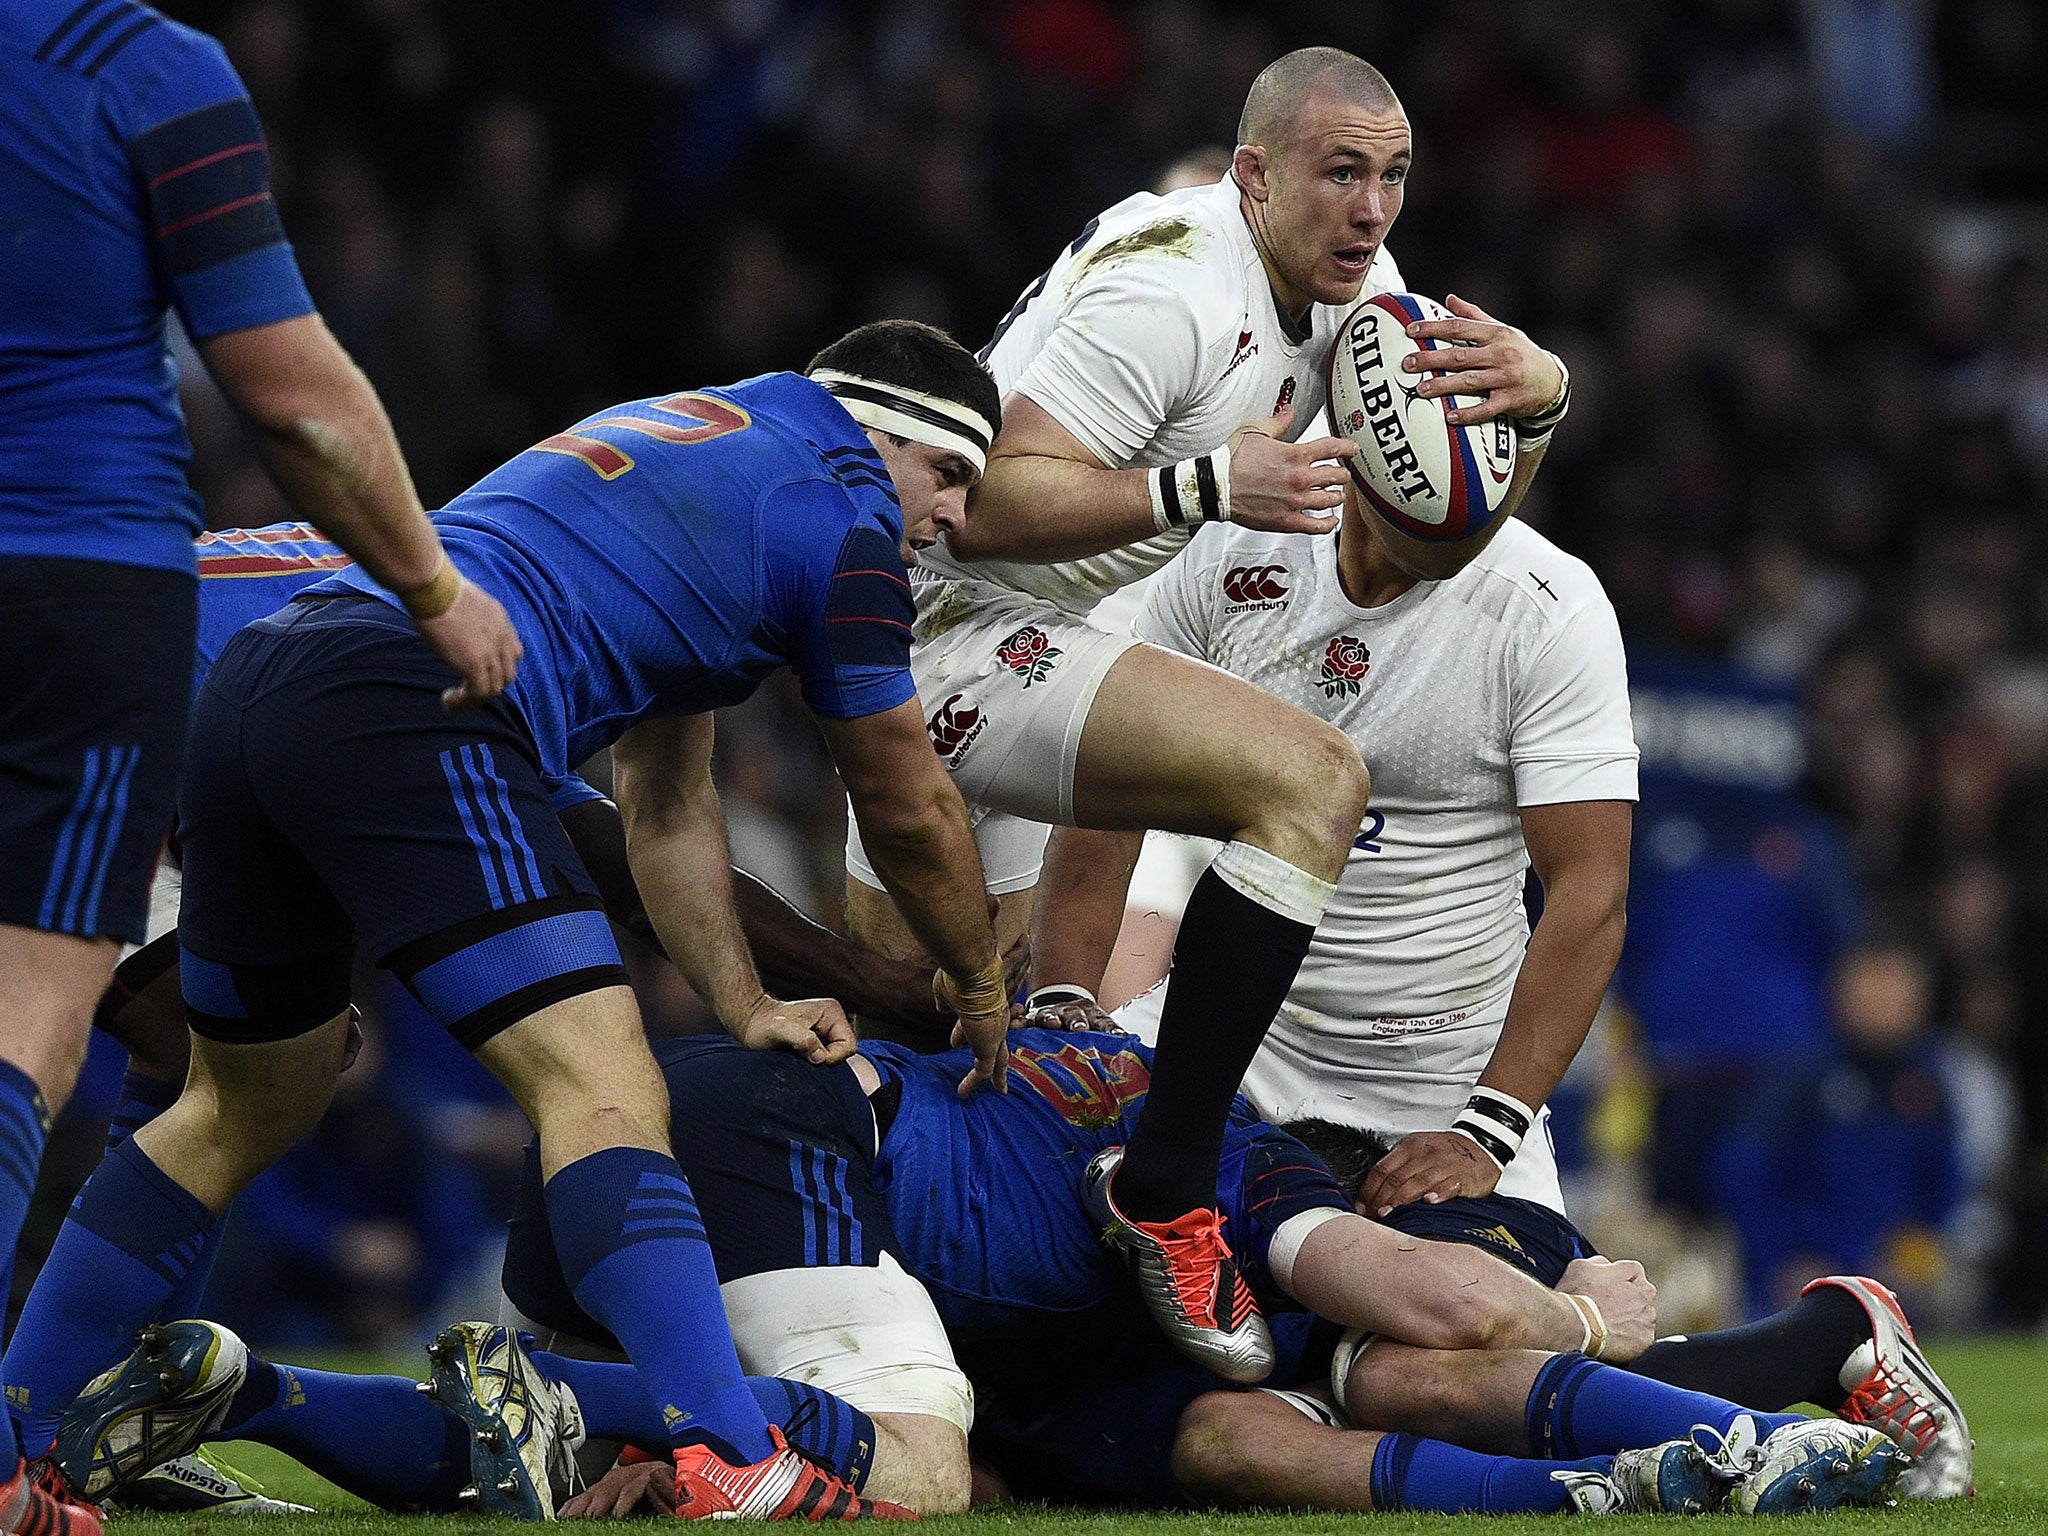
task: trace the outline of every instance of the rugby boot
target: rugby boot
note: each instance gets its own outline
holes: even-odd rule
[[[1633,1513],[1706,1514],[1727,1508],[1731,1490],[1744,1474],[1728,1460],[1724,1444],[1712,1447],[1702,1438],[1702,1426],[1690,1436],[1645,1448],[1624,1450],[1615,1455],[1610,1476],[1619,1493],[1622,1511]]]
[[[771,1425],[768,1430],[775,1449],[769,1457],[745,1467],[730,1464],[702,1444],[680,1447],[673,1453],[676,1470],[676,1517],[686,1519],[747,1519],[829,1521],[871,1519],[917,1520],[915,1512],[901,1505],[862,1497],[844,1481],[791,1449],[779,1428]]]
[[[205,1449],[173,1459],[122,1485],[117,1506],[124,1511],[241,1515],[248,1514],[316,1514],[313,1508],[270,1496],[259,1482]]]
[[[80,1498],[45,1459],[33,1463],[19,1462],[13,1476],[0,1484],[0,1536],[102,1536],[102,1515],[97,1506]]]
[[[1560,1468],[1549,1473],[1551,1480],[1562,1485],[1570,1502],[1572,1514],[1600,1515],[1628,1512],[1622,1492],[1611,1476],[1594,1470],[1575,1468]]]
[[[1824,1418],[1804,1421],[1779,1428],[1736,1463],[1744,1468],[1731,1496],[1731,1508],[1743,1515],[1766,1515],[1823,1512],[1840,1507],[1877,1507],[1891,1504],[1893,1486],[1912,1458],[1877,1428]]]
[[[93,1379],[63,1416],[49,1458],[73,1488],[96,1503],[118,1495],[126,1484],[163,1463],[194,1451],[220,1427],[247,1373],[247,1350],[234,1332],[208,1321],[186,1320],[142,1328],[130,1358]]]
[[[1138,1222],[1125,1217],[1115,1205],[1110,1186],[1125,1150],[1114,1146],[1095,1155],[1085,1173],[1084,1196],[1089,1214],[1100,1226],[1104,1242],[1120,1251],[1131,1265],[1142,1297],[1155,1322],[1183,1354],[1223,1378],[1249,1386],[1265,1379],[1274,1367],[1275,1355],[1270,1333],[1225,1238],[1218,1213],[1201,1207],[1167,1223]]]
[[[533,1364],[521,1337],[513,1328],[485,1322],[462,1322],[444,1329],[427,1348],[433,1375],[420,1387],[444,1409],[461,1419],[470,1429],[472,1480],[457,1496],[468,1511],[537,1521],[554,1520],[558,1495],[564,1496],[577,1484],[575,1454],[584,1437],[583,1419],[571,1392],[544,1377]]]
[[[1904,1499],[1942,1499],[1974,1496],[1973,1441],[1957,1400],[1929,1365],[1895,1294],[1875,1280],[1854,1276],[1829,1276],[1807,1284],[1802,1295],[1824,1286],[1844,1289],[1864,1307],[1874,1337],[1851,1354],[1838,1377],[1848,1397],[1837,1413],[1848,1422],[1871,1425],[1883,1431],[1914,1459],[1898,1482],[1898,1494]]]

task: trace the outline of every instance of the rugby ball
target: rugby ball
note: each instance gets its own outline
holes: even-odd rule
[[[1334,427],[1361,450],[1347,465],[1365,502],[1395,529],[1426,542],[1457,542],[1486,531],[1500,514],[1515,467],[1516,444],[1511,422],[1506,418],[1456,427],[1446,420],[1446,410],[1479,403],[1480,396],[1421,396],[1415,390],[1429,374],[1407,372],[1401,364],[1412,353],[1446,349],[1458,343],[1409,338],[1405,328],[1416,321],[1457,319],[1433,299],[1405,293],[1381,293],[1365,299],[1340,321],[1330,356],[1328,396]]]

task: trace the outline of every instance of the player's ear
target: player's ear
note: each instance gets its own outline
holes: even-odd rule
[[[1268,155],[1263,145],[1245,144],[1236,147],[1233,157],[1233,175],[1239,186],[1256,201],[1264,202],[1270,193],[1267,175]]]

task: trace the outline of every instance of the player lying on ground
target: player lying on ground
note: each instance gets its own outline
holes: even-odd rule
[[[849,1447],[876,1446],[870,1492],[880,1486],[931,1509],[959,1507],[966,1495],[965,1389],[946,1334],[975,1378],[984,1409],[975,1444],[1019,1493],[1068,1501],[1171,1503],[1224,1490],[1177,1480],[1175,1439],[1183,1414],[1223,1382],[1172,1355],[1073,1199],[1092,1150],[1125,1131],[1149,1083],[1150,1051],[1128,1038],[1025,1031],[1015,1035],[1011,1095],[955,1096],[961,1056],[922,1057],[882,1044],[835,1068],[704,1039],[664,1046],[677,1157],[697,1190],[743,1361],[832,1396],[818,1411],[836,1423],[875,1422],[828,1451],[853,1476]],[[1445,1349],[1494,1349],[1485,1413],[1522,1416],[1577,1445],[1571,1465],[1473,1453],[1404,1436],[1353,1435],[1345,1446],[1384,1459],[1329,1501],[1344,1507],[1492,1509],[1716,1500],[1730,1469],[1687,1447],[1614,1467],[1584,1459],[1683,1436],[1697,1423],[1746,1443],[1742,1408],[1590,1363],[1575,1345],[1625,1358],[1648,1342],[1652,1295],[1637,1266],[1583,1260],[1564,1278],[1580,1299],[1549,1290],[1472,1246],[1420,1243],[1355,1215],[1344,1193],[1299,1142],[1241,1112],[1234,1121],[1218,1198],[1280,1327],[1290,1382],[1321,1382],[1340,1326],[1364,1327]],[[659,1428],[651,1402],[622,1368],[536,1354],[535,1371],[572,1389],[579,1414],[542,1413],[530,1438],[502,1425],[504,1382],[522,1376],[517,1351],[496,1334],[483,1346],[513,1370],[447,1376],[443,1404],[466,1412],[470,1428],[432,1417],[410,1386],[254,1365],[217,1432],[276,1443],[381,1503],[445,1502],[473,1483],[492,1508],[507,1477],[530,1509],[562,1451],[544,1440],[579,1419],[593,1435],[637,1440]],[[1874,1499],[1898,1464],[1889,1440],[1834,1424],[1775,1440],[1741,1495],[1764,1505]],[[548,1212],[533,1168],[507,1253],[506,1293],[549,1344],[612,1342],[575,1301],[551,1249]],[[66,1427],[67,1460],[91,1487],[119,1419],[138,1410],[117,1372],[103,1404]],[[1529,1359],[1563,1361],[1578,1390],[1546,1403],[1523,1373]],[[418,1452],[395,1461],[390,1432],[354,1425],[354,1415],[411,1417]],[[178,1411],[192,1437],[210,1416],[176,1405],[153,1411],[160,1450]],[[156,1393],[162,1361],[142,1355],[125,1377],[145,1397]],[[481,1468],[473,1473],[452,1451],[482,1426]],[[1752,1416],[1759,1435],[1807,1421]],[[372,1467],[353,1466],[366,1437],[380,1450]]]
[[[1437,1435],[1478,1450],[1525,1455],[1579,1455],[1582,1430],[1568,1419],[1545,1422],[1503,1408],[1516,1381],[1527,1381],[1534,1401],[1572,1395],[1575,1369],[1563,1356],[1432,1351],[1384,1337],[1349,1335],[1333,1358],[1332,1389],[1344,1413],[1315,1424],[1261,1394],[1214,1393],[1191,1404],[1179,1423],[1174,1471],[1190,1495],[1218,1502],[1329,1504],[1344,1498],[1367,1454],[1356,1435],[1336,1432],[1343,1424]],[[1664,1338],[1627,1363],[1629,1372],[1772,1412],[1809,1402],[1854,1423],[1879,1427],[1914,1459],[1897,1484],[1901,1498],[1956,1498],[1972,1492],[1972,1443],[1959,1404],[1925,1360],[1895,1297],[1882,1285],[1860,1277],[1836,1276],[1813,1281],[1795,1306],[1762,1322],[1710,1334]],[[1585,1248],[1582,1239],[1562,1248],[1550,1214],[1532,1203],[1495,1198],[1400,1207],[1386,1219],[1430,1240],[1475,1245],[1540,1280],[1555,1280]],[[1289,1126],[1329,1164],[1353,1198],[1389,1144],[1386,1138],[1320,1121]],[[1625,1413],[1626,1392],[1612,1399]]]
[[[855,331],[815,360],[824,381],[788,374],[618,407],[536,446],[455,499],[436,521],[456,563],[515,613],[529,661],[505,702],[457,716],[440,710],[445,674],[386,595],[358,571],[343,571],[230,641],[199,698],[179,810],[187,880],[180,919],[182,984],[197,1039],[181,1100],[115,1150],[74,1208],[8,1358],[28,1360],[36,1389],[8,1394],[38,1452],[102,1355],[166,1305],[235,1193],[319,1117],[344,1057],[350,960],[357,938],[501,1078],[538,1129],[565,1262],[586,1305],[619,1335],[674,1429],[660,1444],[711,1475],[692,1488],[707,1508],[787,1515],[821,1476],[784,1447],[742,1381],[692,1199],[667,1147],[667,1100],[594,887],[548,805],[570,765],[612,745],[635,875],[668,951],[736,1038],[842,1057],[854,1043],[836,1002],[781,1002],[764,992],[733,913],[722,819],[710,774],[711,716],[783,664],[795,667],[856,805],[949,975],[978,1058],[970,1082],[1000,1075],[1008,1007],[964,807],[930,754],[907,665],[906,552],[958,516],[999,418],[988,375],[943,334],[905,321]]]

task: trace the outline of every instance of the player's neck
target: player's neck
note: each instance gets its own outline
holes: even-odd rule
[[[1238,198],[1240,210],[1257,250],[1277,308],[1282,319],[1295,330],[1305,329],[1313,304],[1311,296],[1300,292],[1281,275],[1271,251],[1271,244],[1260,206],[1240,189]]]
[[[1337,538],[1336,554],[1340,586],[1347,600],[1359,608],[1374,608],[1392,601],[1415,586],[1420,578],[1395,564],[1381,541],[1375,537],[1354,496],[1347,496]]]

